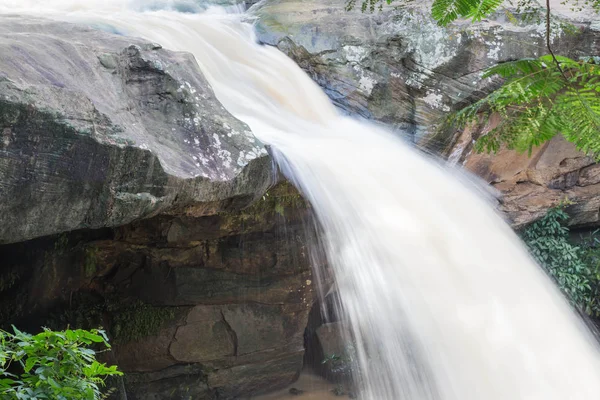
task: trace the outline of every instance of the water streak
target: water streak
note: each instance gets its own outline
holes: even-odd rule
[[[251,26],[242,22],[240,15],[179,13],[170,1],[152,2],[170,8],[149,12],[141,1],[99,0],[0,0],[0,12],[24,13],[68,20],[108,24],[130,35],[141,36],[170,49],[192,52],[221,101],[230,112],[248,124],[259,139],[273,146],[279,165],[313,204],[324,233],[323,242],[357,346],[360,371],[365,385],[361,398],[372,400],[588,400],[600,398],[600,369],[598,348],[593,338],[540,268],[532,261],[514,233],[464,179],[464,175],[423,157],[389,132],[339,115],[319,87],[290,60],[276,49],[257,45]]]

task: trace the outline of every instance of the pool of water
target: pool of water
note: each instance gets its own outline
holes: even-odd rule
[[[335,389],[336,385],[329,382],[312,372],[303,372],[300,376],[298,380],[284,389],[269,394],[253,397],[248,400],[273,400],[277,399],[328,400],[335,400],[346,399],[350,398],[346,395],[337,396],[332,391]],[[294,394],[290,393],[290,389],[296,389],[303,392],[300,394]]]

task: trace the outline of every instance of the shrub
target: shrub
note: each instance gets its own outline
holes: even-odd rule
[[[107,338],[103,330],[67,330],[58,332],[47,329],[36,335],[27,334],[13,327],[14,333],[0,331],[0,399],[13,399],[28,400],[41,399],[64,400],[97,400],[105,397],[101,391],[105,377],[113,375],[122,375],[115,366],[108,366],[96,361],[96,352],[90,347],[97,346],[110,349]]]
[[[600,253],[596,249],[599,242],[593,234],[588,240],[578,244],[571,243],[569,239],[569,229],[564,225],[569,217],[562,208],[555,208],[548,211],[544,217],[527,227],[521,235],[534,258],[541,264],[575,306],[587,314],[595,317],[600,316],[599,292],[600,282],[600,275],[598,267],[600,258]]]

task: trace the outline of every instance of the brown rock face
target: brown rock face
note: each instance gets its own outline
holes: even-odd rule
[[[540,147],[533,149],[531,154],[520,154],[515,151],[504,149],[493,155],[475,153],[472,148],[472,141],[482,132],[473,132],[467,129],[460,136],[450,151],[450,161],[462,164],[468,169],[481,177],[500,192],[500,209],[505,212],[512,225],[518,228],[543,216],[548,209],[568,200],[570,204],[567,209],[571,216],[570,223],[575,226],[588,226],[597,225],[600,221],[600,166],[593,159],[578,151],[574,146],[559,135]]]
[[[25,329],[34,330],[43,325],[55,328],[105,326],[114,345],[106,361],[117,364],[126,374],[127,399],[231,399],[285,386],[295,378],[302,367],[304,348],[303,336],[313,299],[308,247],[312,231],[305,229],[305,220],[310,218],[310,210],[295,190],[285,182],[275,187],[261,200],[243,211],[203,217],[164,215],[117,228],[95,231],[84,231],[22,243],[0,246],[0,257],[3,261],[0,292],[0,316],[3,324],[16,323]]]

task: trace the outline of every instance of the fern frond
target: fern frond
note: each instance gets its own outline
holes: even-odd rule
[[[526,58],[507,62],[498,64],[486,70],[481,78],[485,79],[495,75],[498,75],[505,78],[514,76],[518,73],[525,75],[541,71],[544,68],[542,63],[539,59]]]
[[[483,99],[451,116],[452,122],[461,126],[487,118],[493,113],[499,113],[503,120],[498,126],[481,137],[474,148],[479,151],[496,152],[503,145],[515,150],[531,152],[533,148],[552,138],[557,134],[561,134],[583,152],[600,158],[600,67],[589,60],[577,61],[557,55],[555,63],[553,56],[549,55],[534,59],[524,59],[500,64],[489,69],[484,75],[486,77],[499,76],[506,79],[503,85]]]
[[[498,9],[503,2],[503,0],[435,0],[432,6],[432,15],[439,25],[444,26],[459,18],[468,18],[474,21],[478,21],[486,17]]]
[[[595,90],[598,88],[592,88],[585,86],[576,90],[570,90],[563,94],[558,99],[558,104],[563,120],[561,130],[566,139],[575,144],[577,148],[586,153],[600,155],[600,93]]]

